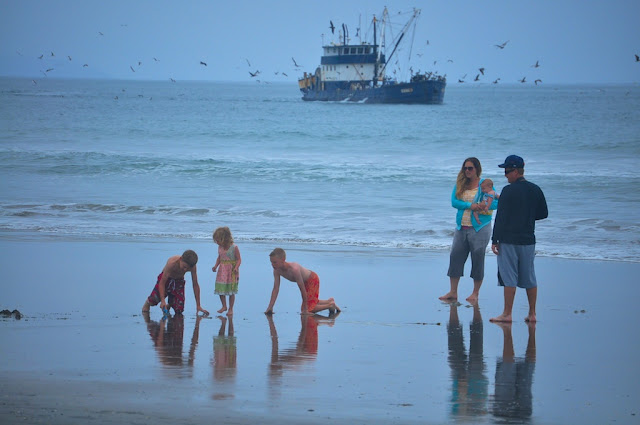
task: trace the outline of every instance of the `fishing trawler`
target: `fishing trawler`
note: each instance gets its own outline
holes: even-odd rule
[[[372,22],[373,26],[373,42],[361,42],[357,44],[350,44],[347,27],[342,24],[341,41],[323,46],[324,53],[320,64],[313,73],[305,73],[298,81],[300,90],[303,94],[302,99],[306,101],[346,101],[366,103],[431,104],[442,104],[446,85],[446,77],[429,72],[412,74],[408,82],[399,82],[393,78],[386,76],[387,65],[394,56],[408,31],[420,15],[420,9],[414,9],[412,16],[404,26],[394,43],[391,53],[386,57],[384,50],[386,46],[384,29],[389,17],[386,7],[383,12],[381,26],[374,15]],[[378,37],[378,26],[383,29]]]

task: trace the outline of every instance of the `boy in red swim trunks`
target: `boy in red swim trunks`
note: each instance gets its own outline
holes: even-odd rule
[[[154,306],[159,303],[162,310],[167,309],[167,304],[164,299],[168,296],[168,307],[172,308],[176,314],[183,314],[185,298],[184,292],[185,282],[184,275],[190,271],[194,294],[196,302],[197,312],[203,312],[206,316],[210,313],[200,306],[200,289],[197,278],[197,273],[196,264],[198,260],[197,254],[191,250],[187,250],[180,256],[176,255],[169,258],[161,274],[158,276],[156,285],[142,307],[142,312],[149,312],[150,306]]]
[[[271,296],[270,304],[264,314],[273,314],[273,307],[276,301],[279,291],[281,276],[290,281],[297,283],[302,297],[301,314],[313,314],[328,309],[330,314],[341,311],[332,297],[327,300],[319,300],[319,279],[316,273],[303,267],[296,263],[290,262],[286,262],[286,252],[280,248],[275,248],[270,255],[270,259],[274,272],[274,285]]]

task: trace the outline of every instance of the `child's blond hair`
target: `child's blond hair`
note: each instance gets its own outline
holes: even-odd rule
[[[225,227],[218,227],[213,233],[213,240],[218,244],[224,248],[227,249],[232,245],[234,241],[229,227],[223,226]]]
[[[270,257],[277,257],[277,258],[286,260],[286,253],[284,249],[280,248],[276,248],[270,253]]]

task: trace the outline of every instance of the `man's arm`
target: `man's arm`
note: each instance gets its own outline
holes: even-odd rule
[[[548,209],[545,196],[541,189],[538,188],[539,195],[539,200],[537,209],[535,219],[538,220],[544,219],[548,217]]]
[[[265,314],[273,314],[273,307],[275,303],[279,293],[280,279],[280,275],[274,270],[273,275],[274,273],[274,285],[272,291],[270,302],[266,311],[265,310]]]
[[[207,316],[209,312],[201,307],[200,302],[200,288],[198,283],[197,274],[197,267],[195,264],[190,270],[195,300],[196,300],[197,312],[203,312]]]

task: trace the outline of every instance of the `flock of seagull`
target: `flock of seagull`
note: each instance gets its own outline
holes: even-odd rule
[[[42,54],[36,57],[43,63],[39,71],[46,77],[56,70],[55,65],[60,65],[61,63],[52,50],[47,54]],[[251,62],[245,58],[248,68],[247,70],[249,77],[257,82],[262,82],[258,77],[262,74],[260,70],[252,67]],[[485,66],[477,68],[477,72],[474,72],[475,76],[472,80],[474,82],[480,82],[485,75]],[[137,67],[129,64],[129,68],[132,73],[136,73],[142,67],[143,61],[137,60]],[[503,50],[507,47],[509,40],[493,45],[496,49]],[[294,57],[291,57],[294,69],[298,70],[304,66],[298,64]],[[457,79],[457,83],[465,83],[468,72]],[[529,67],[536,69],[541,67],[539,59]],[[274,71],[274,75],[281,75],[288,78],[288,73],[281,71]],[[543,82],[541,78],[535,78],[532,82],[536,85]],[[331,20],[329,28],[333,34],[335,30],[335,26]],[[527,83],[527,76],[523,76],[518,82],[523,83]],[[498,77],[493,80],[491,84],[498,84],[502,79]],[[207,62],[200,60],[199,65],[204,67],[208,66]],[[73,58],[67,54],[65,62],[72,62]],[[635,62],[640,62],[640,56],[635,53]],[[104,32],[98,31],[99,37],[105,37]],[[89,63],[83,63],[82,68],[89,68]],[[172,77],[168,77],[170,81],[175,83],[176,79]],[[153,57],[153,62],[159,62],[159,58]],[[16,50],[17,55],[24,56],[20,51]],[[453,63],[453,60],[448,58],[447,63]],[[430,45],[429,40],[426,40],[426,46]],[[435,67],[438,61],[434,60],[433,64]],[[37,84],[37,80],[33,79],[33,84]],[[423,53],[418,53],[417,56],[421,57]],[[414,69],[410,68],[412,76]],[[126,23],[120,26],[127,27]]]
[[[63,63],[59,58],[63,56],[58,56],[52,51],[35,56],[40,62],[39,68],[43,78],[55,74],[56,68],[63,68],[65,64],[73,62],[72,56],[67,55]],[[250,59],[245,59],[248,65],[251,69],[248,71],[249,77],[257,82],[262,82],[257,78],[262,72],[258,69],[252,70]],[[126,64],[132,73],[138,72],[142,69],[143,61],[138,59],[135,64]],[[298,69],[302,67],[292,56],[293,69]],[[284,77],[288,77],[287,73],[283,71],[275,71],[274,75],[280,75]],[[199,66],[204,67],[208,67],[206,60],[199,60]],[[98,30],[97,34],[98,38],[107,37],[104,32]],[[178,82],[172,75],[167,78],[173,83]],[[25,56],[19,49],[15,52],[20,56]],[[89,63],[83,63],[82,68],[89,68]],[[38,84],[38,79],[31,79],[34,85]],[[160,62],[159,58],[153,57],[153,62]],[[121,24],[121,27],[127,27],[127,24]]]

